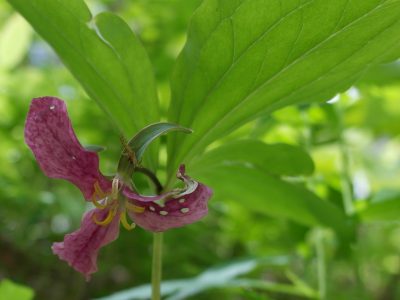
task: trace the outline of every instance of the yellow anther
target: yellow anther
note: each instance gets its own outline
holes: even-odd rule
[[[95,193],[94,193],[97,197],[98,195],[98,199],[102,199],[106,197],[107,195],[101,188],[98,181],[96,181],[94,185]]]
[[[136,226],[136,224],[135,223],[129,224],[127,220],[126,213],[126,211],[122,211],[124,212],[121,212],[120,217],[120,221],[124,228],[128,230],[131,230],[135,228]]]
[[[100,200],[97,200],[95,196],[97,195],[95,194],[92,198],[91,200],[93,204],[94,204],[96,208],[103,209],[105,209],[107,206],[107,204],[102,204],[98,201]]]
[[[126,209],[132,212],[139,213],[143,213],[145,211],[145,207],[138,206],[131,203],[127,201],[126,200],[125,205]]]
[[[113,208],[114,209],[110,209],[108,213],[106,218],[102,221],[99,221],[97,218],[96,214],[93,214],[92,219],[96,224],[101,226],[105,226],[109,224],[110,224],[114,217],[116,213],[117,209]]]

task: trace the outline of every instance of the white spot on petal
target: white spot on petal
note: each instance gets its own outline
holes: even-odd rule
[[[152,206],[149,206],[149,210],[153,211],[154,213],[155,209],[153,206]]]
[[[50,108],[50,110],[54,110],[55,109],[55,105],[51,105]]]
[[[166,211],[160,211],[159,214],[164,216],[168,214],[168,212]]]
[[[183,198],[178,200],[180,202],[178,203],[183,203],[187,200]]]
[[[73,158],[71,159],[76,160],[76,157],[74,156],[71,157]]]
[[[189,208],[183,208],[179,210],[183,213],[185,213],[189,212]]]

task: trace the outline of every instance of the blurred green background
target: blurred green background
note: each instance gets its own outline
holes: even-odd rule
[[[311,177],[291,179],[306,184],[320,196],[340,206],[343,198],[349,195],[356,199],[356,208],[361,211],[369,203],[391,201],[394,209],[376,217],[372,211],[357,228],[351,245],[343,246],[329,230],[305,227],[286,220],[270,217],[246,206],[245,194],[242,203],[214,198],[210,203],[210,214],[203,220],[190,226],[169,231],[165,236],[164,257],[164,280],[190,278],[215,265],[224,264],[235,266],[237,259],[283,256],[291,259],[274,267],[265,265],[261,262],[249,270],[245,278],[260,279],[303,288],[303,296],[272,288],[249,286],[241,288],[234,285],[205,290],[189,299],[293,299],[314,298],[312,290],[318,290],[318,247],[324,248],[328,280],[328,294],[336,295],[331,299],[400,299],[400,257],[400,208],[400,63],[393,63],[367,73],[357,86],[327,103],[285,109],[246,125],[226,139],[252,137],[271,143],[281,142],[301,146],[309,151],[315,162],[315,172]],[[102,250],[99,259],[99,270],[89,283],[51,253],[50,247],[53,242],[62,240],[63,235],[76,229],[87,206],[78,190],[68,183],[60,180],[51,180],[43,175],[23,139],[24,122],[31,98],[50,95],[66,100],[74,128],[83,145],[93,144],[106,146],[107,150],[101,153],[101,167],[104,173],[113,173],[121,149],[118,139],[112,136],[109,122],[92,100],[88,98],[51,49],[7,3],[0,2],[0,250],[0,280],[5,279],[0,284],[0,299],[30,299],[30,293],[23,296],[4,296],[7,289],[20,289],[11,282],[31,288],[37,299],[88,299],[107,296],[116,292],[149,282],[151,261],[151,234],[139,228],[131,232],[121,230],[120,238]],[[156,73],[163,110],[167,110],[169,93],[168,78],[176,57],[184,43],[186,30],[191,15],[201,0],[175,0],[97,1],[87,1],[94,14],[104,10],[111,10],[124,18],[140,38],[149,54]],[[265,199],[264,206],[274,199]]]

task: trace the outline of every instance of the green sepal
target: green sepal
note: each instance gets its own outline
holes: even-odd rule
[[[155,123],[148,126],[139,131],[133,138],[126,142],[122,136],[121,140],[123,148],[118,164],[117,172],[119,177],[127,184],[134,185],[131,183],[131,179],[136,167],[140,165],[140,162],[147,147],[157,138],[163,135],[172,131],[178,131],[186,133],[192,133],[192,130],[181,126],[176,124],[166,122],[162,122],[158,123]]]

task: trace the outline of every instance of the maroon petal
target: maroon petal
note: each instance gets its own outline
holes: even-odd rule
[[[184,169],[182,166],[177,175],[177,177],[185,182],[187,186],[186,189],[175,195],[166,199],[164,205],[161,205],[155,202],[143,201],[138,195],[125,193],[129,200],[134,204],[145,208],[144,212],[140,213],[130,211],[129,214],[136,224],[145,229],[155,232],[161,232],[173,228],[179,227],[196,222],[208,213],[208,201],[212,195],[212,190],[205,185],[194,181],[184,174]]]
[[[82,192],[86,199],[90,199],[94,191],[94,185],[97,181],[102,189],[107,192],[110,188],[111,184],[99,171],[99,161],[97,153],[89,151],[83,148],[79,142],[72,128],[67,112],[66,105],[62,100],[53,97],[33,98],[25,125],[25,138],[26,142],[34,154],[42,170],[48,177],[66,179],[76,185]]]
[[[77,271],[85,275],[87,281],[89,280],[91,274],[97,271],[97,258],[99,249],[104,246],[113,241],[118,237],[119,231],[119,219],[118,215],[114,217],[110,224],[103,226],[97,225],[92,218],[95,213],[98,220],[104,220],[107,216],[110,210],[106,209],[102,210],[98,209],[94,209],[86,213],[81,223],[81,227],[76,231],[65,236],[63,242],[54,243],[52,247],[53,253],[66,262]]]

